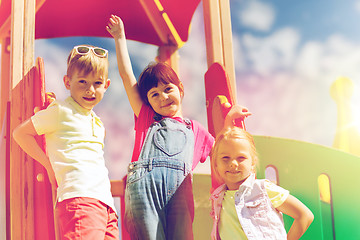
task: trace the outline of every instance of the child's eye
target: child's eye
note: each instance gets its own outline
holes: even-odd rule
[[[223,161],[227,161],[231,158],[228,156],[222,156],[221,159]]]
[[[160,94],[157,93],[155,93],[150,96],[152,97],[156,97]]]
[[[84,80],[79,80],[79,83],[86,83],[86,81]]]
[[[96,81],[95,83],[96,85],[100,85],[104,83],[101,81]]]
[[[172,89],[172,87],[167,87],[165,90],[165,92],[170,92]]]

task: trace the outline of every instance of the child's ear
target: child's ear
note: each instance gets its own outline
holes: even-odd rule
[[[252,172],[255,173],[256,173],[256,164],[253,160],[252,167]]]
[[[180,82],[179,84],[179,88],[181,97],[182,99],[184,95],[184,88],[182,82]]]
[[[63,80],[65,86],[67,90],[70,90],[70,77],[68,75],[64,75]]]
[[[105,83],[104,89],[105,88],[106,89],[110,86],[111,80],[109,79],[107,79]]]

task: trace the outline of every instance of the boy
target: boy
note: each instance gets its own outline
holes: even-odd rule
[[[103,155],[105,129],[100,119],[92,110],[95,105],[99,103],[110,84],[108,77],[108,52],[104,49],[88,45],[80,45],[73,48],[69,55],[67,63],[67,73],[63,79],[66,89],[70,91],[70,96],[64,101],[56,100],[50,104],[48,108],[38,112],[15,129],[13,133],[14,139],[25,152],[44,166],[47,171],[51,184],[58,185],[57,194],[56,214],[59,224],[59,229],[62,239],[119,239],[118,222],[113,200],[110,190],[110,182]],[[35,140],[35,136],[45,134],[48,156],[44,153]]]

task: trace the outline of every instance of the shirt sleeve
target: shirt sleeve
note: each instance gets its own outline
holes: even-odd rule
[[[154,117],[155,113],[152,109],[152,108],[145,104],[142,105],[138,118],[135,114],[134,116],[135,120],[135,130],[144,131],[144,129],[147,129],[154,121]]]
[[[205,161],[209,155],[212,148],[214,142],[214,138],[201,124],[196,121],[192,121],[193,125],[192,123],[194,133],[195,141],[194,155],[193,162],[193,170],[200,160],[200,162],[205,162]]]
[[[277,208],[283,204],[289,195],[289,191],[275,184],[268,180],[265,180],[264,185],[265,188],[271,202],[275,209],[276,208]]]
[[[143,145],[144,139],[145,141],[147,131],[149,127],[154,121],[154,116],[155,114],[151,107],[150,107],[145,104],[142,105],[142,106],[138,117],[135,116],[135,128],[134,126],[135,132],[135,139],[132,157],[132,162],[137,161],[141,151]]]
[[[31,117],[31,120],[36,131],[38,135],[42,135],[48,133],[50,133],[56,131],[58,126],[59,112],[59,106],[57,103],[53,102],[52,104],[48,106],[49,107],[45,109],[38,112]]]

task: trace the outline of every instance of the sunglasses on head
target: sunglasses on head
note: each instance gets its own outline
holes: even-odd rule
[[[97,47],[93,47],[80,45],[81,46],[75,46],[74,48],[78,54],[82,55],[86,55],[87,54],[92,50],[95,55],[99,57],[107,57],[108,51],[108,50],[101,48]]]

